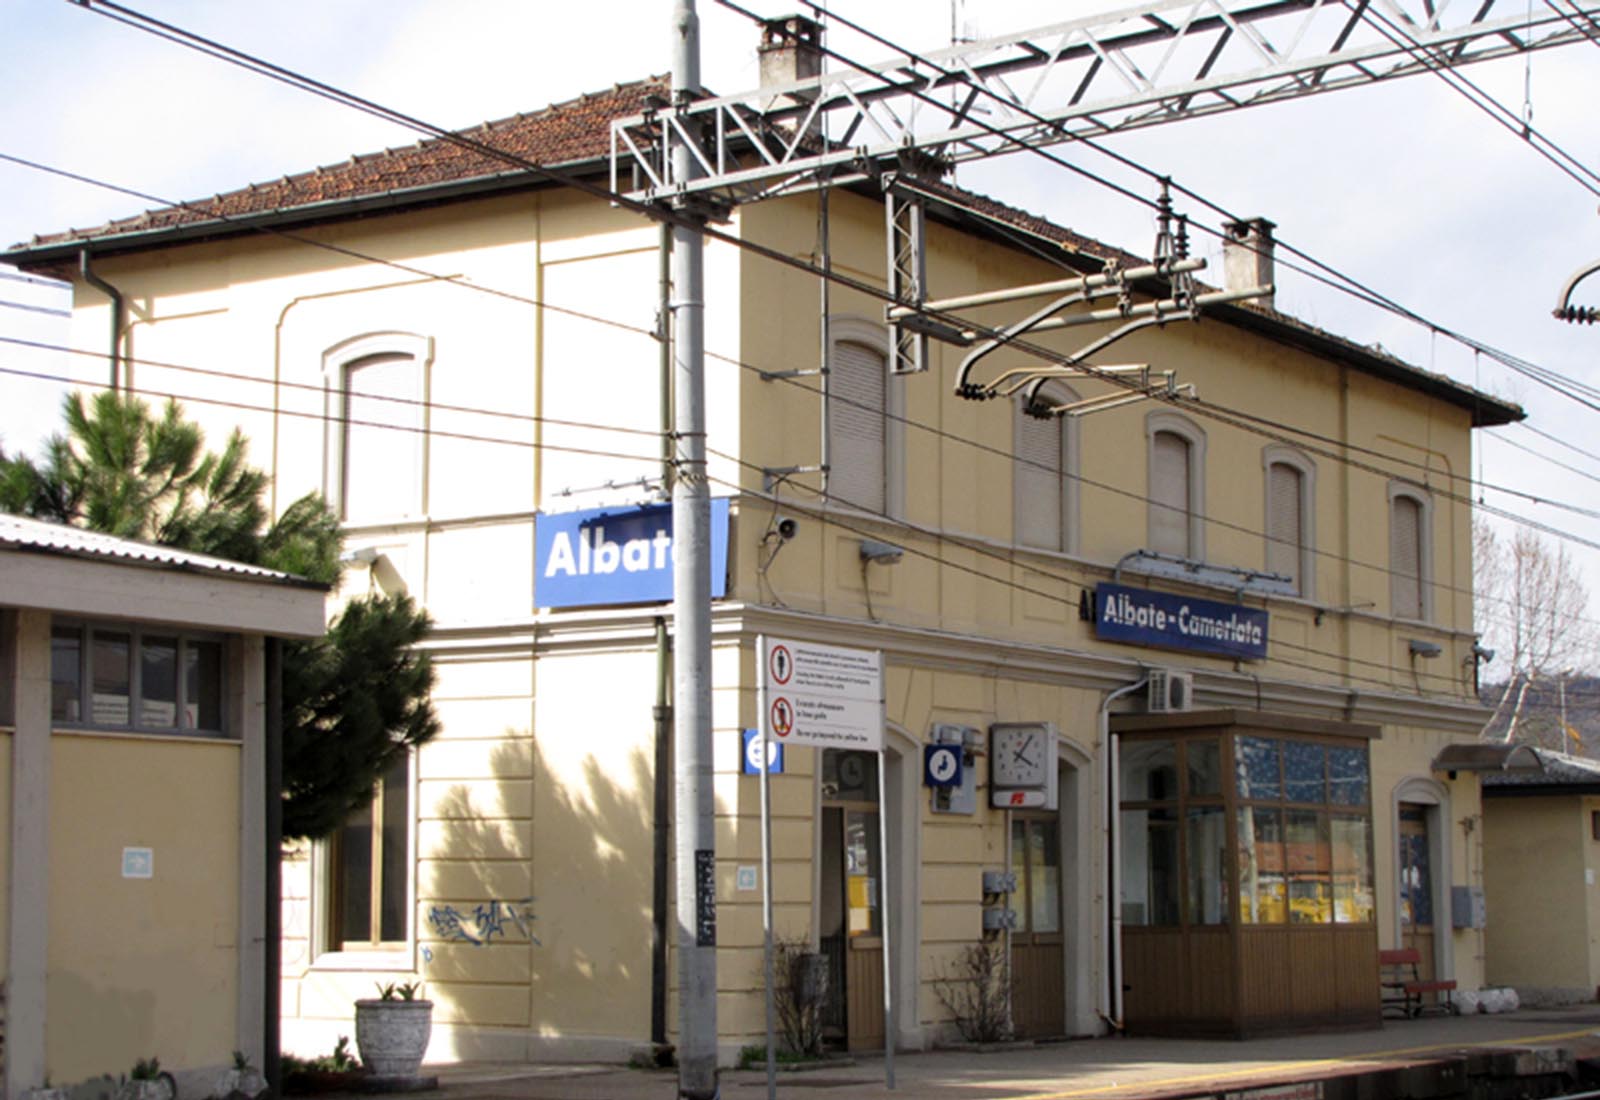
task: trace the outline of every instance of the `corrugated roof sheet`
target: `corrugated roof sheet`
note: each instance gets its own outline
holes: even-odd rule
[[[120,563],[193,572],[214,573],[238,578],[313,587],[324,587],[299,576],[210,556],[116,537],[75,527],[0,513],[0,548],[98,559]]]

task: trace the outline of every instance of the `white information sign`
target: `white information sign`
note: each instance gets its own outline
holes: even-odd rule
[[[881,656],[879,652],[778,639],[766,639],[762,656],[762,731],[776,743],[874,751],[882,751],[883,741]]]

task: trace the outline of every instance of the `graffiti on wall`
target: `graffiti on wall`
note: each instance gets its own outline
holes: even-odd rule
[[[514,933],[524,937],[535,946],[543,946],[531,928],[535,919],[531,897],[513,901],[495,900],[479,903],[466,912],[452,904],[432,905],[428,913],[428,921],[440,938],[448,942],[482,946],[492,943],[496,938],[507,939]]]

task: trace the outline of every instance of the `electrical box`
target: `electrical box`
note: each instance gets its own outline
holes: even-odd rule
[[[1018,887],[1015,873],[1003,871],[987,870],[982,873],[982,883],[984,895],[997,895],[1014,893]]]
[[[1484,893],[1482,887],[1457,885],[1451,887],[1452,926],[1456,929],[1481,929],[1486,927],[1486,907]]]
[[[1018,926],[1016,911],[1008,908],[987,908],[982,911],[983,931],[994,931],[1015,930]]]

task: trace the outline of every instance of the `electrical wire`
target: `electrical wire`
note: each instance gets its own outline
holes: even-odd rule
[[[160,33],[157,37],[164,37],[184,45],[192,45],[171,34],[191,37],[216,48],[215,52],[208,49],[201,49],[201,52],[208,52],[212,56],[237,64],[244,63],[246,67],[298,87],[302,85],[298,82],[303,81],[315,84],[317,88],[306,88],[328,98],[366,110],[370,113],[374,111],[380,112],[382,117],[388,117],[392,120],[400,120],[403,124],[421,128],[426,132],[433,132],[462,144],[457,135],[451,134],[395,112],[391,112],[372,103],[339,91],[330,87],[292,73],[249,56],[223,47],[218,47],[209,41],[179,30],[168,25],[153,21],[170,33]],[[478,151],[505,159],[509,159],[558,182],[569,183],[582,189],[598,193],[615,200],[617,197],[601,188],[597,188],[592,185],[583,186],[583,182],[561,173],[554,173],[522,158],[517,158],[479,142],[469,141],[464,143]],[[1491,514],[1497,514],[1513,522],[1526,524],[1558,537],[1565,538],[1589,545],[1594,545],[1549,525],[1543,525],[1508,512],[1490,509]],[[755,249],[758,253],[796,267],[816,273],[813,265],[777,253],[773,250],[760,248],[758,245]],[[857,281],[842,280],[848,285],[879,297],[885,297],[882,292],[873,287],[861,284]],[[639,207],[641,211],[652,216],[660,216],[660,211],[653,207],[642,207],[639,203],[622,203]],[[100,3],[100,7],[108,7],[138,16],[129,9],[120,8],[120,5]],[[1059,358],[1059,354],[1043,348],[1042,352],[1047,359],[1053,356]],[[751,247],[751,243],[734,239],[733,242],[741,247]],[[119,18],[118,21],[128,23],[141,29],[145,28],[125,18]],[[1328,457],[1336,461],[1349,461],[1338,455],[1331,453]],[[1283,425],[1287,430],[1296,431],[1291,426]],[[1389,456],[1390,460],[1408,461]],[[1531,498],[1543,503],[1542,498]],[[1018,346],[1025,346],[1018,342],[1012,342]],[[149,17],[137,16],[142,20]],[[1087,368],[1091,375],[1093,368]],[[1505,490],[1515,494],[1514,490]]]

